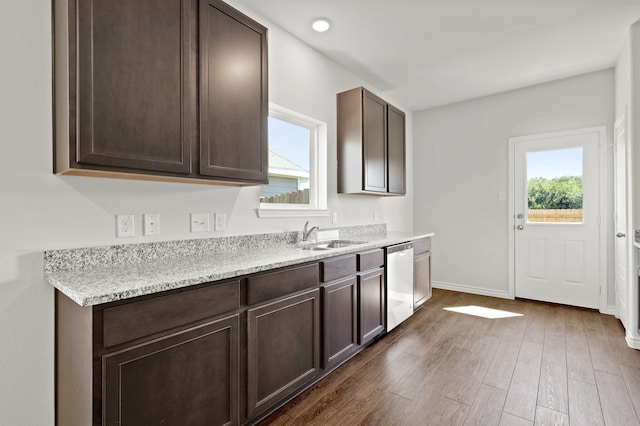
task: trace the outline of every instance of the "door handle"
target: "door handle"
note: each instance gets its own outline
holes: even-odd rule
[[[616,235],[617,238],[621,238],[626,237],[626,234],[621,232],[618,232]]]
[[[524,226],[522,225],[518,225],[517,228],[517,230],[521,230],[520,231],[524,229]]]

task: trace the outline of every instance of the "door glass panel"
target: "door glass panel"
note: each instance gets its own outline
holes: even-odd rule
[[[533,152],[526,153],[527,170],[528,196],[527,223],[547,222],[560,223],[583,223],[583,187],[582,183],[583,171],[583,147],[576,148]]]

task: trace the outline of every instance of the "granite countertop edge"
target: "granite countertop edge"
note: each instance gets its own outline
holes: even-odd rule
[[[211,253],[202,255],[156,260],[138,263],[69,271],[45,272],[45,280],[80,306],[91,306],[211,282],[324,259],[341,255],[360,252],[364,250],[379,248],[412,240],[434,236],[434,233],[387,232],[386,236],[377,236],[373,239],[362,238],[366,243],[323,251],[312,251],[304,250],[294,245],[287,245],[266,249],[248,250],[241,252]]]

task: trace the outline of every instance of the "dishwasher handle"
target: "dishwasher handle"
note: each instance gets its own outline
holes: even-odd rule
[[[409,243],[405,243],[387,247],[387,254],[390,254],[407,250],[413,248],[413,243],[411,242],[407,242]]]

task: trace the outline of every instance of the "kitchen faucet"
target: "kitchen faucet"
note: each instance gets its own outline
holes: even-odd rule
[[[308,229],[309,221],[307,221],[304,226],[302,234],[302,241],[308,241],[309,235],[315,230],[319,229],[319,227],[318,226],[314,226],[310,229]]]

